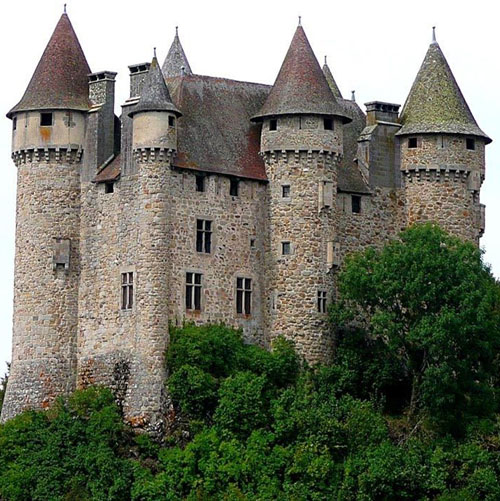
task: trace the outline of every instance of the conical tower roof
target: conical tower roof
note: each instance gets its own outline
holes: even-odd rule
[[[422,133],[442,133],[471,135],[483,137],[488,144],[492,140],[479,128],[468,106],[440,47],[434,39],[426,54],[423,62],[413,84],[401,113],[401,119],[402,127],[396,135],[408,135]]]
[[[332,73],[327,63],[326,56],[325,57],[325,62],[322,69],[324,75],[327,81],[330,88],[336,99],[342,99],[342,95],[339,88],[336,83]]]
[[[264,105],[258,114],[251,119],[257,120],[270,116],[296,114],[308,114],[331,115],[342,117],[346,123],[351,120],[345,115],[330,89],[327,81],[313,52],[302,26],[298,25],[295,33],[279,73]]]
[[[157,59],[155,54],[153,59],[143,85],[139,102],[129,114],[130,117],[139,112],[150,111],[170,111],[180,117],[182,114],[173,103]]]
[[[184,73],[188,75],[192,74],[192,71],[182,46],[178,34],[178,29],[176,26],[176,34],[163,64],[162,69],[165,78],[180,76]]]
[[[91,71],[77,37],[67,14],[63,13],[50,39],[20,102],[10,110],[7,115],[10,119],[14,113],[22,111],[52,109],[88,110],[90,106],[88,96],[88,75]]]

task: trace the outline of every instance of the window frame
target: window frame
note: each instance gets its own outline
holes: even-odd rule
[[[290,199],[291,197],[291,185],[289,184],[282,184],[281,187],[281,198],[286,199]]]
[[[203,277],[203,273],[195,271],[185,271],[185,312],[198,312],[202,310],[202,299]]]
[[[323,289],[318,289],[317,292],[317,301],[316,308],[318,313],[323,314],[327,313],[327,291]]]
[[[54,125],[54,116],[53,112],[40,112],[40,126],[43,127],[50,127]],[[47,121],[46,119],[50,116],[50,123],[43,123]]]
[[[466,149],[469,151],[475,151],[476,149],[476,142],[474,138],[466,138]],[[471,146],[473,147],[470,147]]]
[[[356,214],[360,214],[362,211],[362,199],[361,195],[359,195],[351,194],[351,213]],[[356,204],[355,202],[356,199]],[[356,211],[355,209],[356,206]]]
[[[230,179],[230,183],[229,192],[230,196],[234,197],[238,197],[240,193],[240,180],[238,179]]]
[[[280,248],[282,257],[283,256],[288,256],[292,255],[292,246],[291,241],[285,240],[283,241],[281,241],[281,246]],[[287,249],[287,252],[285,252],[285,249]]]
[[[252,303],[253,283],[253,279],[248,277],[238,276],[236,278],[236,313],[240,315],[249,316],[252,314]]]
[[[132,269],[128,271],[122,271],[120,274],[120,307],[121,311],[131,311],[134,309],[135,299],[134,295],[135,293],[135,273]]]
[[[418,148],[418,138],[416,137],[409,137],[408,140],[407,145],[408,149],[414,149]]]
[[[270,119],[269,122],[269,131],[277,131],[278,125],[278,120],[276,119]]]
[[[196,218],[196,234],[195,247],[197,252],[201,254],[212,254],[212,237],[213,233],[212,226],[213,221],[209,219]]]
[[[206,188],[205,184],[206,176],[200,175],[195,175],[195,182],[196,192],[202,193],[205,192],[205,188]]]
[[[169,115],[168,118],[168,124],[170,128],[175,128],[175,116],[171,115]]]
[[[333,118],[326,117],[325,116],[323,120],[323,124],[324,130],[334,131],[334,122]],[[327,126],[328,124],[328,128]]]

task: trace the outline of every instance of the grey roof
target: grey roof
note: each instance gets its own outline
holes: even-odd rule
[[[333,94],[337,100],[342,99],[342,95],[338,86],[337,85],[332,73],[326,61],[326,55],[325,58],[325,62],[322,69],[324,75]]]
[[[10,119],[14,113],[22,111],[50,109],[62,109],[87,111],[90,107],[88,95],[88,75],[91,71],[68,16],[65,12],[59,20],[20,102],[10,110],[7,115]]]
[[[416,77],[401,113],[402,128],[398,131],[397,135],[405,135],[423,133],[441,133],[470,135],[482,137],[488,144],[492,140],[479,128],[464,98],[444,55],[437,42],[433,42],[429,47],[419,71]]]
[[[178,167],[261,180],[267,179],[263,160],[259,155],[260,143],[260,124],[252,123],[249,118],[260,109],[269,92],[269,86],[265,85],[198,75],[187,75],[167,80],[174,102],[184,114],[178,121],[178,152],[173,164]]]
[[[313,52],[302,26],[300,24],[297,28],[285,58],[275,82],[264,105],[259,112],[253,119],[257,120],[270,116],[296,114],[313,114],[339,116],[346,122],[351,121],[345,114],[331,91],[327,81]]]
[[[163,64],[162,69],[165,78],[180,76],[184,73],[186,75],[192,74],[192,71],[182,46],[178,34],[178,29],[176,26],[176,34]]]
[[[168,111],[174,113],[178,116],[183,115],[173,103],[167,86],[161,70],[158,63],[156,56],[154,56],[144,83],[142,87],[140,100],[128,115],[132,116],[140,112],[149,111]]]

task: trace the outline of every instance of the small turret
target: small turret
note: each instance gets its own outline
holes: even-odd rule
[[[139,102],[129,114],[133,119],[133,150],[140,155],[145,154],[146,150],[156,152],[161,155],[166,153],[170,155],[177,149],[177,118],[182,115],[173,103],[155,54],[146,77]]]
[[[339,88],[327,63],[327,56],[325,56],[324,63],[322,70],[330,88],[336,99],[343,99],[341,92]]]

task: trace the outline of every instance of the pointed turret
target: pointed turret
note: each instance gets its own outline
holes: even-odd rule
[[[158,61],[155,54],[151,63],[148,74],[145,80],[142,90],[141,97],[136,107],[128,114],[132,116],[140,112],[148,112],[152,111],[163,112],[171,112],[177,116],[183,115],[175,106],[172,101],[168,88],[165,82],[164,77],[160,69]]]
[[[176,33],[173,41],[162,67],[162,71],[166,79],[167,78],[192,74],[192,71],[182,46],[178,34],[178,27],[176,27]]]
[[[490,138],[479,128],[464,98],[444,55],[435,39],[435,35],[433,31],[433,38],[420,69],[416,77],[401,113],[402,128],[397,135],[408,135],[434,133],[456,134],[477,136],[485,139],[486,143],[492,142]]]
[[[88,88],[88,75],[91,71],[77,37],[67,14],[63,13],[38,64],[25,92],[19,103],[11,109],[7,115],[10,119],[16,112],[47,109],[54,110],[62,109],[69,110],[78,110],[85,111],[89,109]]]
[[[322,70],[330,88],[336,99],[343,99],[342,95],[339,88],[336,83],[332,73],[327,63],[327,58],[325,55],[325,61]]]
[[[279,73],[266,101],[258,114],[252,120],[261,120],[266,117],[282,115],[324,115],[340,117],[345,123],[349,121],[331,90],[310,45],[303,28],[300,24],[297,28]]]

